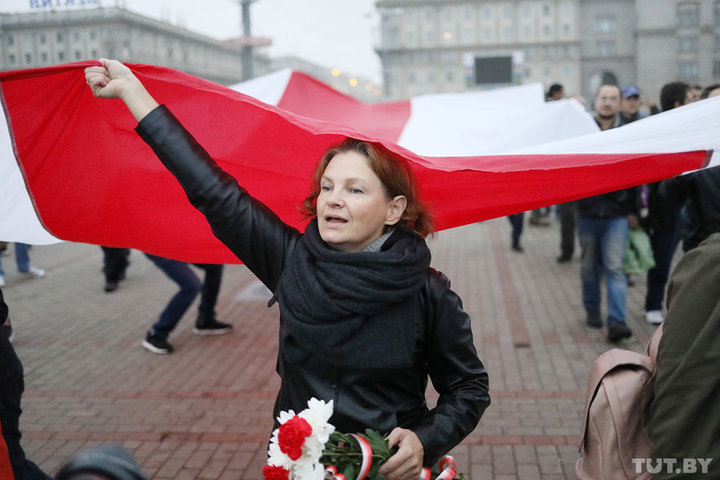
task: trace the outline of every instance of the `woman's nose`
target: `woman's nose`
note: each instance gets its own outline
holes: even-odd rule
[[[337,189],[333,189],[328,195],[326,201],[329,206],[337,207],[342,205],[342,198],[340,193]]]

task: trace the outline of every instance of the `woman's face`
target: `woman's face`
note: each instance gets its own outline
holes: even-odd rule
[[[385,225],[394,225],[400,220],[405,210],[406,200],[403,195],[391,199],[387,198],[381,181],[370,167],[367,159],[358,152],[351,151],[340,153],[334,156],[327,166],[320,182],[320,192],[317,199],[317,217],[320,236],[324,241],[338,250],[346,252],[360,252],[374,240],[382,235]]]

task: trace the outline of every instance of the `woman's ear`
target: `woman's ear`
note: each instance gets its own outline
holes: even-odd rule
[[[386,214],[386,225],[394,225],[400,221],[404,214],[407,206],[407,198],[403,195],[398,195],[392,199],[387,203]]]

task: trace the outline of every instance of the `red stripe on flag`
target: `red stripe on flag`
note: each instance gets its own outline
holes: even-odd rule
[[[397,142],[410,116],[411,109],[409,101],[403,101],[373,104],[366,104],[358,101],[335,90],[313,78],[300,72],[293,72],[287,87],[278,105],[282,109],[311,118],[348,126],[369,136],[393,142]]]

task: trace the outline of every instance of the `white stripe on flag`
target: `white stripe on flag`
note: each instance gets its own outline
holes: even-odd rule
[[[0,240],[9,242],[18,241],[35,245],[56,243],[61,241],[47,232],[40,223],[33,207],[22,176],[16,161],[9,133],[5,111],[0,116],[0,220]]]

